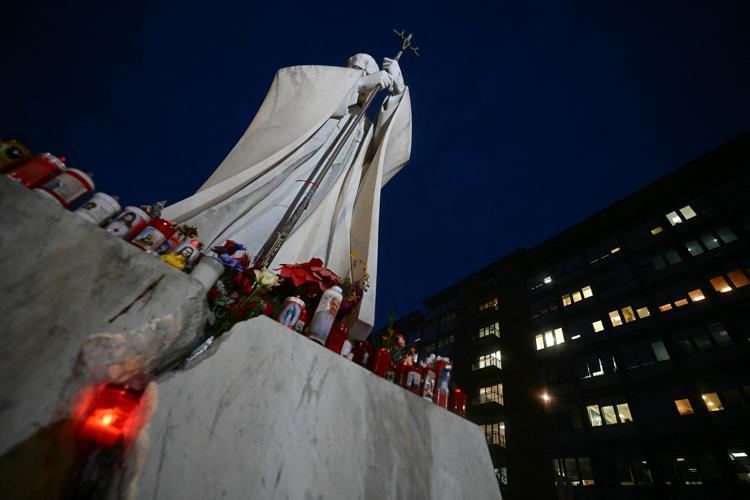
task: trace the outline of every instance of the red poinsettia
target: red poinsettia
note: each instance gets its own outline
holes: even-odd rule
[[[254,280],[249,278],[244,272],[234,271],[236,272],[234,280],[234,283],[238,291],[243,294],[250,294],[254,290],[255,286]]]
[[[316,287],[321,292],[335,285],[340,285],[340,278],[330,270],[324,267],[322,259],[314,258],[308,262],[294,265],[282,264],[278,274],[283,278],[292,280],[295,288],[306,285],[310,288]]]

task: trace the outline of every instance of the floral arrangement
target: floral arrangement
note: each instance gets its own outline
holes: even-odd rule
[[[222,245],[211,248],[225,267],[225,271],[208,295],[210,306],[214,316],[214,321],[209,327],[209,335],[218,336],[231,328],[235,323],[264,314],[273,317],[278,315],[285,299],[290,296],[298,296],[304,301],[311,317],[317,302],[324,291],[333,286],[342,286],[344,298],[339,312],[342,323],[351,324],[356,318],[359,305],[368,286],[369,276],[366,272],[366,265],[361,261],[353,262],[353,266],[357,266],[364,271],[362,279],[353,282],[348,279],[342,281],[340,277],[324,266],[321,259],[315,258],[301,264],[282,264],[276,272],[266,269],[253,269],[245,246],[229,239]]]
[[[402,333],[395,329],[395,314],[391,313],[389,316],[389,324],[384,333],[376,341],[379,347],[386,348],[389,352],[393,361],[399,363],[406,361],[410,365],[416,350],[412,347],[407,348],[405,338]]]

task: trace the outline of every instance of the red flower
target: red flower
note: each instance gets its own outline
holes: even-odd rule
[[[253,291],[254,287],[254,281],[250,279],[246,276],[244,272],[236,272],[234,280],[234,284],[239,292],[245,294],[249,294]]]
[[[320,292],[324,291],[332,286],[341,284],[338,276],[328,269],[323,267],[322,259],[314,258],[308,262],[296,265],[282,264],[279,270],[279,275],[283,278],[291,279],[295,287],[299,287],[305,284],[315,284]]]

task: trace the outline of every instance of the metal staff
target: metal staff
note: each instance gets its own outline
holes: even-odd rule
[[[254,268],[264,268],[269,266],[305,211],[323,179],[330,169],[336,158],[359,123],[377,94],[381,89],[379,84],[367,97],[359,112],[349,119],[306,180],[284,215],[260,250],[254,261]],[[405,35],[403,30],[400,32],[393,30],[401,40],[401,48],[393,59],[398,61],[406,49],[410,49],[415,55],[419,57],[419,49],[411,45],[412,34]]]

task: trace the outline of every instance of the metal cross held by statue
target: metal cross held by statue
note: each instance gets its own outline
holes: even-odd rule
[[[399,60],[405,50],[410,49],[415,55],[415,56],[419,57],[419,47],[413,47],[411,41],[413,35],[410,33],[407,35],[405,35],[405,29],[400,32],[394,29],[393,28],[394,33],[401,39],[402,44],[401,49],[394,58],[397,62]]]

